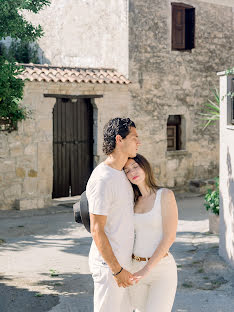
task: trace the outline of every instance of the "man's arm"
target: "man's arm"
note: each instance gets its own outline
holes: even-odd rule
[[[90,218],[91,234],[98,249],[103,258],[110,268],[112,272],[112,273],[116,273],[120,271],[121,267],[118,261],[115,256],[109,241],[105,233],[104,228],[106,223],[107,217],[107,216],[102,215],[98,215],[90,213]],[[123,269],[121,273],[114,277],[119,287],[127,287],[133,284],[133,282],[136,278],[130,273],[124,269]]]

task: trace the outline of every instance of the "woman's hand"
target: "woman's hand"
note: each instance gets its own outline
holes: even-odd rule
[[[147,275],[148,275],[150,271],[149,270],[146,266],[144,267],[140,270],[134,273],[133,275],[136,279],[135,283],[137,284],[139,281]]]

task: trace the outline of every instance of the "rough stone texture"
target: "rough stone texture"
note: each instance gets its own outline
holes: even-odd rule
[[[215,234],[219,234],[219,218],[220,220],[219,216],[216,215],[212,213],[210,213],[209,216],[209,232]]]
[[[16,168],[16,176],[22,178],[26,177],[25,176],[25,170],[22,168]]]
[[[17,201],[16,208],[20,210],[30,210],[35,208],[33,207],[37,207],[38,209],[37,204],[37,200],[28,199],[25,199]]]
[[[52,193],[53,173],[53,127],[52,123],[53,117],[52,112],[56,101],[55,98],[46,98],[42,95],[46,93],[53,94],[63,94],[72,95],[82,94],[86,95],[91,94],[103,95],[103,98],[98,98],[91,101],[96,110],[94,136],[94,166],[103,159],[102,148],[102,133],[104,125],[109,119],[118,116],[129,116],[129,109],[130,97],[127,85],[82,84],[68,83],[26,82],[24,93],[23,105],[32,110],[32,117],[18,124],[18,130],[10,133],[0,132],[0,153],[1,157],[0,168],[0,210],[16,208],[22,210],[41,208],[48,206],[51,200]]]
[[[171,0],[130,0],[129,25],[129,53],[130,57],[129,78],[133,83],[130,88],[132,98],[131,111],[131,116],[136,123],[142,144],[139,152],[146,156],[152,163],[160,185],[178,188],[182,186],[192,179],[207,179],[218,175],[219,150],[218,137],[218,123],[202,131],[204,123],[200,120],[199,115],[202,110],[202,105],[211,95],[210,89],[219,84],[216,72],[233,66],[234,44],[233,29],[234,17],[234,2],[224,3],[217,1],[200,1],[192,0],[184,2],[195,7],[196,15],[196,33],[195,48],[191,51],[171,51]],[[184,150],[173,152],[167,151],[166,127],[168,115],[183,115],[183,122],[182,135]]]
[[[37,177],[37,171],[36,171],[32,169],[28,172],[28,176],[31,177]]]
[[[230,98],[225,95],[230,91],[231,83],[230,83],[234,76],[228,76],[222,75],[220,78],[220,93],[222,101],[221,100],[220,121],[220,238],[219,251],[221,256],[224,257],[234,268],[234,125],[229,125],[228,119],[228,107],[230,107]]]
[[[215,190],[216,184],[215,186],[215,181],[214,179],[212,180],[191,180],[189,183],[189,191],[195,193],[205,194],[209,189],[214,190]]]
[[[115,68],[126,76],[128,72],[128,0],[74,0],[52,0],[51,5],[43,10],[39,14],[25,13],[25,17],[35,24],[40,23],[44,31],[44,35],[38,42],[40,47],[41,63],[46,63],[54,65],[88,67],[98,67]]]

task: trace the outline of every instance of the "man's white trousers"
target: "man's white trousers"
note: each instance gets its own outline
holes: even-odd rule
[[[118,286],[113,276],[111,271],[107,265],[91,265],[90,268],[94,282],[94,312],[132,312],[133,310],[131,307],[130,303],[128,290],[127,288],[119,287]]]

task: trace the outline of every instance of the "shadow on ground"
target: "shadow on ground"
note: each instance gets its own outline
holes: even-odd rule
[[[0,312],[47,312],[54,308],[52,311],[57,310],[57,305],[59,305],[59,311],[61,311],[61,305],[65,307],[63,311],[70,311],[69,307],[73,300],[76,304],[76,311],[83,312],[90,312],[91,310],[87,310],[87,306],[92,306],[93,286],[92,278],[90,274],[60,274],[54,277],[44,273],[44,279],[38,282],[34,281],[27,287],[33,287],[39,290],[42,289],[42,292],[30,291],[27,289],[9,285],[16,282],[13,278],[0,276]],[[60,303],[59,297],[62,296],[64,302]],[[52,294],[44,294],[43,290],[44,290]]]
[[[28,312],[45,312],[51,309],[59,303],[59,297],[54,295],[42,295],[39,293],[30,291],[26,289],[22,288],[18,288],[14,286],[7,286],[4,282],[4,278],[0,283],[0,311],[5,312],[21,312],[19,311]]]
[[[64,238],[59,237],[57,242],[56,238],[39,237],[35,237],[31,236],[33,237],[27,237],[27,239],[25,240],[20,241],[18,240],[5,242],[0,249],[0,251],[15,251],[13,252],[21,251],[25,250],[31,247],[40,247],[41,249],[51,247],[49,248],[54,248],[58,247],[61,251],[72,254],[85,256],[88,257],[90,246],[92,241],[92,237],[83,237],[74,239],[70,238]]]

